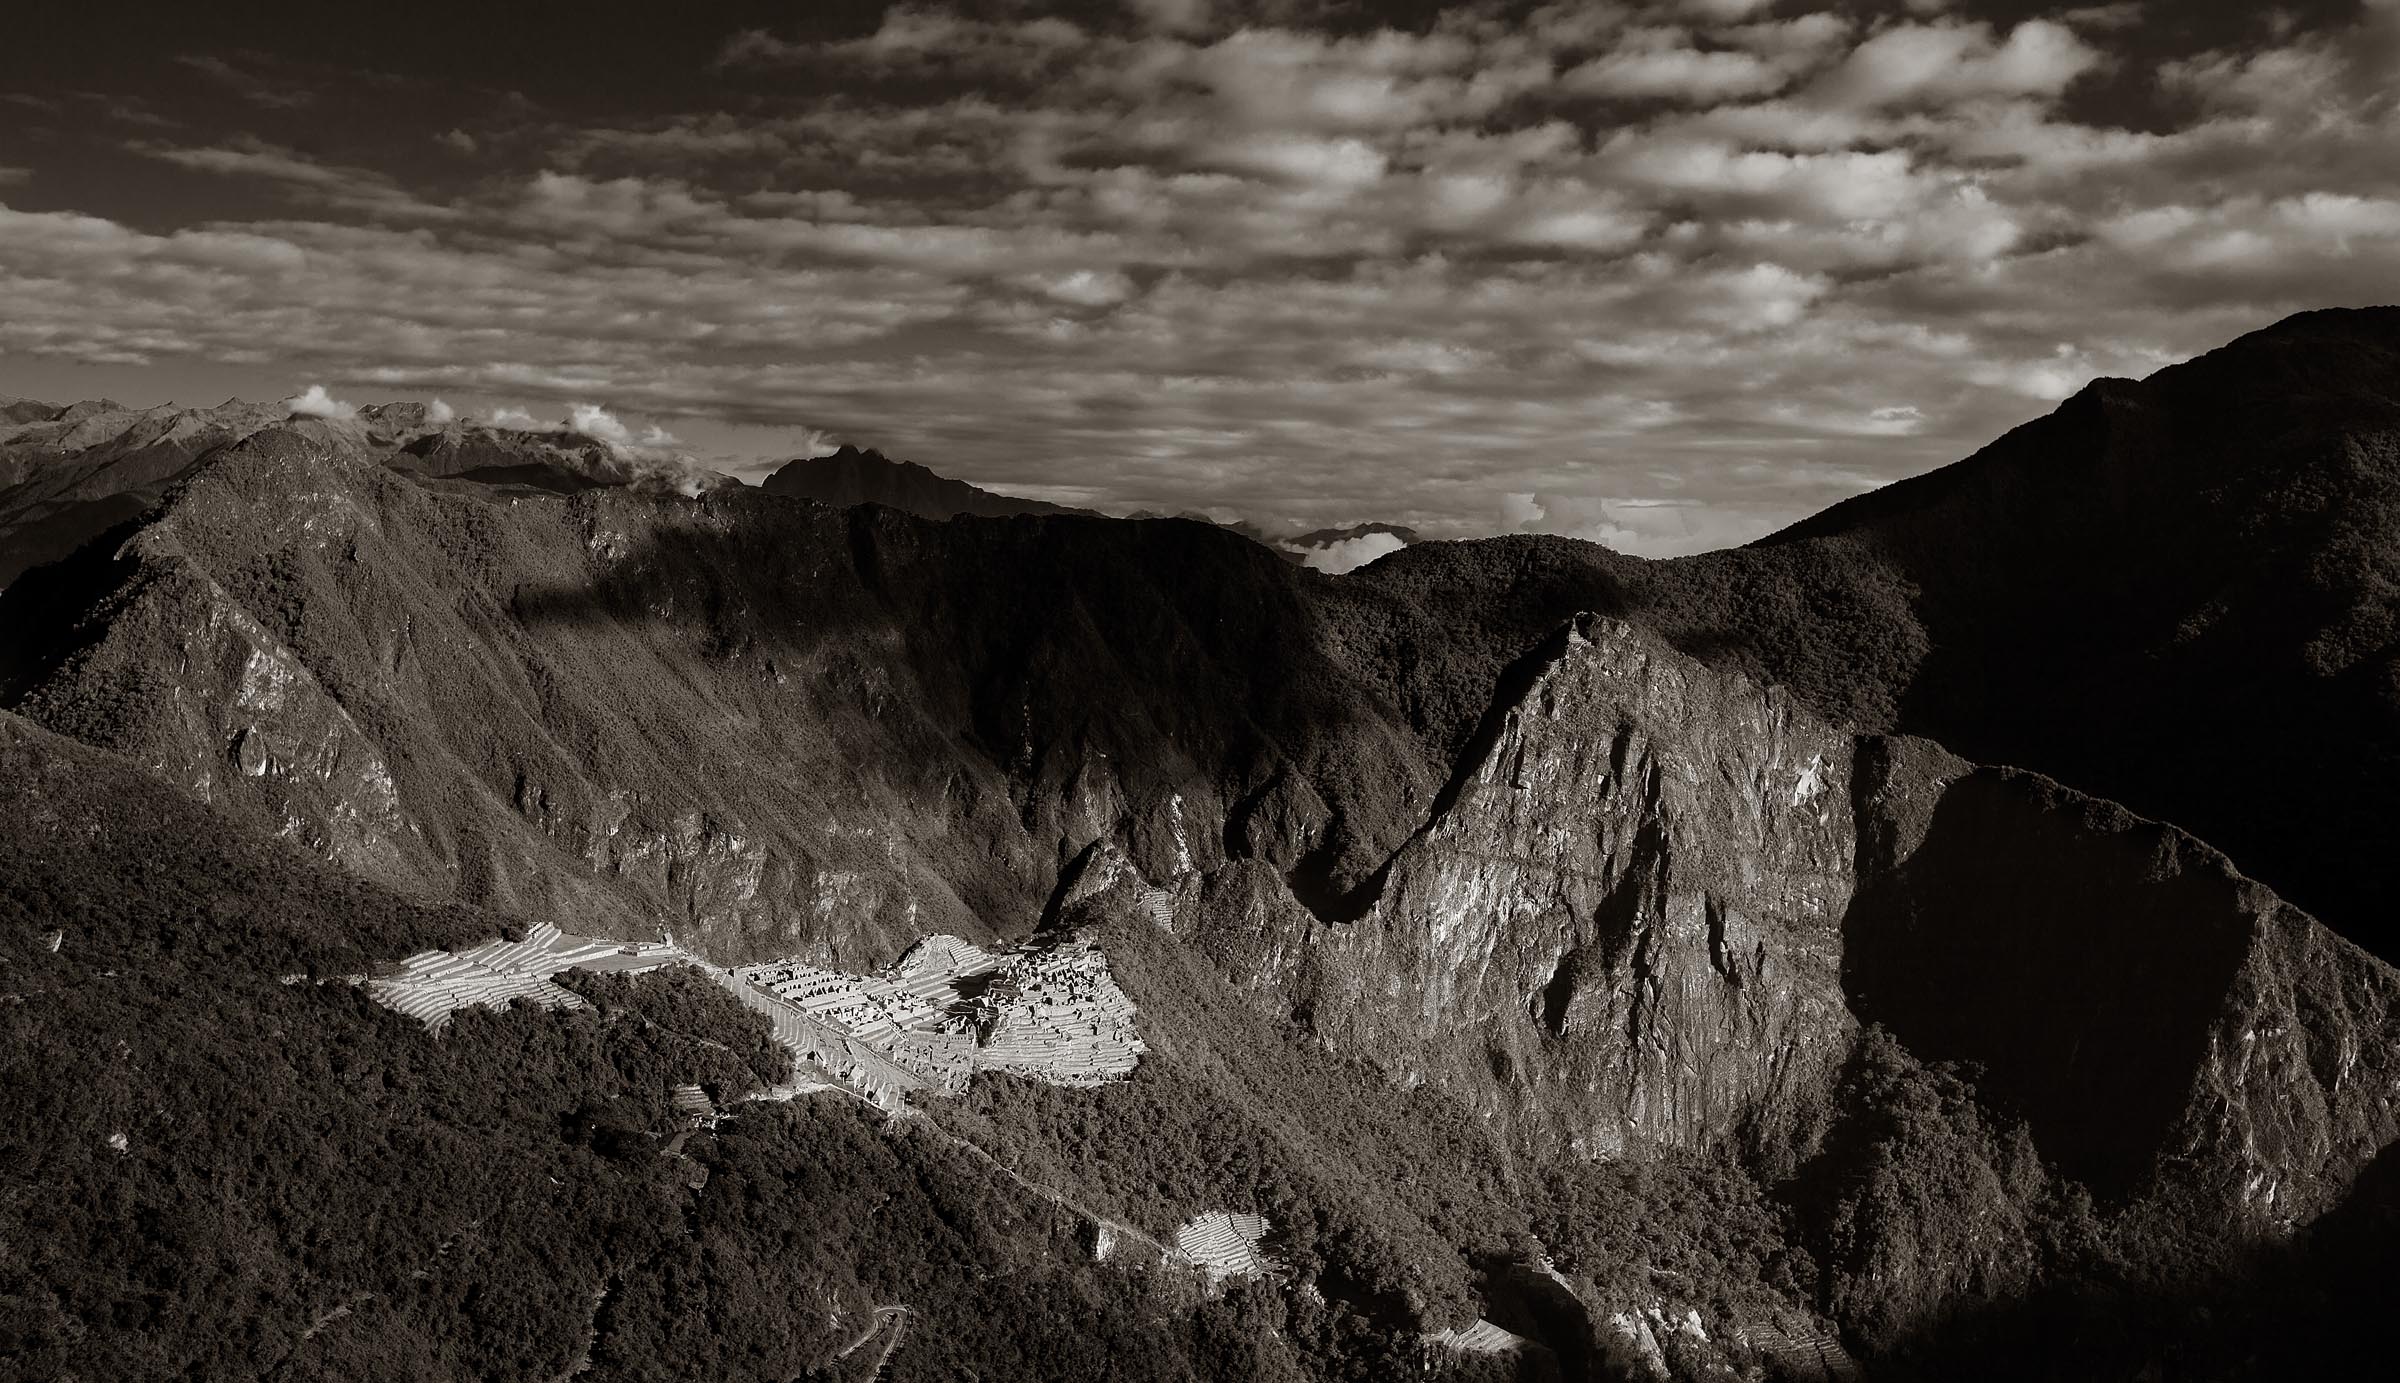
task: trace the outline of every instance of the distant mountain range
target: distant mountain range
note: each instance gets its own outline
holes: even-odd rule
[[[0,586],[28,567],[62,557],[79,543],[150,506],[200,455],[286,421],[430,482],[458,481],[525,492],[568,493],[594,487],[667,488],[690,496],[741,482],[684,458],[623,446],[561,426],[531,430],[439,414],[419,403],[372,404],[348,419],[293,418],[283,406],[230,400],[209,408],[131,408],[106,399],[66,405],[0,397]],[[787,461],[760,484],[768,492],[840,506],[875,504],[923,517],[1101,514],[997,493],[847,444],[831,455]],[[1296,562],[1342,571],[1418,539],[1413,529],[1375,522],[1281,537],[1249,523],[1222,524]],[[1206,514],[1186,513],[1174,517],[1215,524]]]
[[[833,455],[790,460],[760,483],[769,492],[840,506],[875,504],[932,519],[945,519],[962,514],[983,517],[1019,515],[1081,514],[1097,517],[1097,512],[998,494],[936,473],[920,464],[888,459],[879,452],[843,444]]]
[[[281,404],[229,400],[208,408],[131,408],[106,399],[59,405],[0,398],[0,586],[31,566],[63,556],[80,543],[153,505],[200,457],[271,427],[284,426],[322,447],[374,457],[396,470],[434,482],[465,481],[492,488],[560,493],[597,486],[667,489],[693,495],[740,482],[683,460],[617,445],[564,428],[521,430],[433,413],[426,404],[402,403],[366,407],[350,418],[295,417]]]
[[[767,491],[836,505],[877,504],[929,519],[947,519],[961,514],[982,517],[1072,514],[1102,518],[1099,512],[1004,495],[939,475],[919,464],[892,460],[873,450],[845,445],[829,456],[790,460],[761,483]],[[1197,511],[1171,515],[1138,510],[1125,516],[1133,521],[1171,517],[1227,528],[1272,549],[1293,562],[1347,571],[1370,556],[1379,556],[1419,540],[1415,530],[1378,521],[1281,537],[1249,522],[1221,522]]]

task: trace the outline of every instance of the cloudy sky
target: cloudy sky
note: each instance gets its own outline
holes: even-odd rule
[[[732,468],[850,439],[998,489],[1112,509],[1206,510],[1282,525],[1398,520],[1440,536],[1546,530],[1660,554],[1740,542],[1856,491],[1959,457],[2102,374],[2141,375],[2304,307],[2400,299],[2400,0],[2201,6],[2156,0],[2065,9],[1971,0],[1696,0],[1381,5],[1280,0],[653,5],[627,15],[546,0],[337,11],[318,4],[115,8],[94,0],[13,14],[0,56],[0,394],[198,403],[324,388],[340,400],[442,397],[463,411],[604,409]]]

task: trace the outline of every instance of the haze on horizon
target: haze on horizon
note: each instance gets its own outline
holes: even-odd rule
[[[281,3],[132,19],[104,2],[15,15],[0,71],[0,394],[210,403],[222,397],[443,398],[465,413],[556,418],[590,407],[747,477],[838,436],[997,490],[1106,509],[1200,510],[1297,527],[1386,519],[1441,537],[1555,531],[1654,556],[1742,542],[1863,489],[1960,457],[2101,375],[2143,375],[2300,309],[2389,299],[2400,259],[2400,0],[2344,0],[2211,14],[2152,0],[2057,11],[2020,3],[1679,0],[1584,4],[846,2],[595,11],[558,5],[416,7],[402,23]]]

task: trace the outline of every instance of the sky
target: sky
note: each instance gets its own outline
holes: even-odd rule
[[[853,441],[998,490],[1113,511],[1197,511],[1295,529],[1383,519],[1438,537],[1551,531],[1657,556],[1743,543],[1847,496],[1961,457],[2104,375],[2139,377],[2305,308],[2400,299],[2400,0],[2248,5],[1695,0],[1379,5],[1293,0],[576,5],[126,6],[91,0],[13,14],[0,56],[0,394],[193,404],[305,394],[313,407],[439,397],[466,416],[562,419],[582,408],[753,480],[782,459]]]

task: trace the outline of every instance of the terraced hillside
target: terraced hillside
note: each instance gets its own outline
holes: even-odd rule
[[[1085,939],[1057,938],[993,952],[953,936],[928,936],[886,972],[861,976],[790,962],[724,969],[668,941],[621,943],[569,936],[545,922],[518,940],[496,939],[462,951],[425,950],[362,982],[371,997],[440,1033],[462,1008],[504,1009],[521,1000],[541,1009],[576,1009],[586,1002],[554,979],[562,973],[637,974],[670,966],[689,967],[768,1020],[770,1031],[796,1062],[793,1078],[766,1093],[776,1099],[839,1085],[888,1110],[902,1110],[911,1091],[959,1092],[979,1069],[1025,1075],[1062,1085],[1086,1085],[1123,1078],[1142,1053],[1132,1004],[1110,977],[1104,956]]]
[[[365,981],[368,992],[378,1001],[422,1022],[437,1035],[461,1008],[504,1009],[521,999],[540,1007],[571,1009],[583,1006],[583,999],[553,982],[552,976],[570,968],[598,973],[637,973],[676,961],[672,947],[629,945],[568,937],[551,924],[540,923],[518,941],[496,940],[459,952],[428,950],[405,958],[392,972]]]
[[[1219,1210],[1204,1212],[1176,1229],[1176,1248],[1186,1257],[1202,1267],[1212,1287],[1220,1287],[1228,1281],[1269,1275],[1276,1269],[1263,1246],[1271,1227],[1265,1217],[1260,1214]]]

